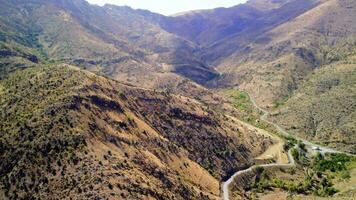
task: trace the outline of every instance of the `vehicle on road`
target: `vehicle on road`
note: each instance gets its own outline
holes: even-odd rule
[[[311,148],[313,149],[311,150],[317,151],[321,151],[321,148],[319,146],[315,146]]]

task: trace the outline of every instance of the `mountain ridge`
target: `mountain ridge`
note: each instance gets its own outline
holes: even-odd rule
[[[0,129],[2,133],[0,141],[1,162],[0,166],[1,182],[0,198],[43,198],[50,195],[56,198],[66,198],[64,190],[78,199],[85,198],[107,197],[114,198],[133,198],[196,199],[219,199],[219,181],[237,168],[242,168],[254,162],[253,156],[258,154],[270,144],[270,139],[235,129],[236,125],[223,120],[223,116],[208,109],[204,106],[185,97],[120,85],[113,81],[70,66],[60,65],[58,66],[39,66],[14,73],[1,84],[2,88],[0,106],[2,111]],[[252,148],[254,141],[263,146]],[[204,182],[198,179],[198,175],[204,177]],[[243,137],[250,138],[249,140],[239,140]],[[81,185],[77,187],[76,183],[80,181]],[[28,193],[32,188],[35,193]],[[146,187],[132,187],[142,185]]]
[[[273,158],[260,161],[255,158],[276,143],[272,138],[262,135],[232,118],[237,118],[271,132],[276,131],[259,120],[260,112],[254,108],[252,102],[271,113],[271,120],[295,135],[346,152],[355,153],[355,98],[356,12],[356,5],[354,0],[251,0],[246,3],[229,8],[221,8],[191,12],[176,16],[166,16],[144,10],[112,5],[98,6],[89,4],[84,0],[16,0],[12,1],[0,0],[0,154],[0,186],[0,199],[46,199],[49,195],[55,199],[99,199],[220,199],[220,183],[239,170],[245,169],[259,162],[273,162]]]

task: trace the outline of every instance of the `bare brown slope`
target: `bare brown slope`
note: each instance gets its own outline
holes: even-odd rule
[[[259,104],[266,106],[289,95],[292,91],[296,89],[303,78],[310,73],[317,67],[323,64],[341,60],[352,52],[355,47],[356,28],[354,23],[356,8],[355,1],[347,0],[329,0],[291,20],[278,26],[270,31],[256,37],[254,42],[250,42],[230,56],[223,59],[218,68],[223,74],[218,85],[237,85],[241,88],[249,91],[257,100]],[[228,45],[235,42],[233,40],[226,43]]]
[[[269,28],[272,28],[310,9],[316,5],[317,1],[309,0],[284,0],[280,1],[264,0],[256,0],[252,1],[248,1],[247,3],[228,8],[219,8],[208,10],[194,11],[168,18],[164,20],[156,17],[156,21],[158,21],[164,29],[168,31],[188,39],[204,46],[204,47],[218,47],[220,42],[225,40],[226,42],[237,35],[241,37],[249,38],[249,41],[253,40],[252,36],[254,36],[264,31]],[[229,55],[227,51],[232,49],[237,50],[240,44],[235,42],[228,48],[219,48],[224,52],[215,52],[221,56]],[[212,58],[208,56],[205,58],[212,62],[216,57]],[[208,48],[205,51],[210,49]]]
[[[149,77],[156,76],[175,78],[182,76],[201,83],[216,76],[214,71],[206,68],[204,64],[196,54],[198,47],[193,43],[173,34],[169,33],[156,24],[147,20],[137,11],[128,7],[123,7],[108,5],[102,7],[91,5],[84,0],[71,1],[67,0],[58,1],[30,0],[5,1],[4,0],[0,9],[0,44],[19,46],[31,49],[40,61],[53,61],[74,64],[90,70],[104,74],[116,79],[138,85],[152,85],[156,83]],[[19,49],[12,48],[16,53]],[[11,70],[5,69],[5,72]]]
[[[354,56],[343,61],[336,62],[317,70],[306,78],[288,101],[278,107],[273,117],[275,122],[285,126],[291,132],[300,136],[346,152],[356,153],[356,124],[355,120],[356,114],[356,63],[356,50]]]
[[[15,73],[1,83],[0,92],[0,130],[1,134],[0,141],[1,162],[0,167],[2,189],[0,195],[1,199],[22,198],[29,199],[33,197],[44,199],[49,196],[55,199],[93,199],[98,198],[121,199],[219,199],[219,180],[236,170],[254,163],[253,157],[263,152],[270,142],[267,138],[246,132],[240,132],[235,125],[224,120],[222,116],[214,112],[197,102],[185,97],[128,87],[84,71],[63,65],[54,67],[38,67]]]

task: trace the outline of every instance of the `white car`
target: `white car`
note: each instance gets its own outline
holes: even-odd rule
[[[315,151],[321,151],[320,147],[316,146],[315,146],[311,148]]]

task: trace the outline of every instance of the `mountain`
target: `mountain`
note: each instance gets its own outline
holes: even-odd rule
[[[328,65],[316,70],[304,80],[300,87],[295,92],[287,101],[282,103],[275,112],[273,117],[275,121],[285,126],[290,132],[309,139],[347,152],[356,153],[356,144],[354,139],[356,136],[355,110],[356,106],[355,104],[356,94],[355,88],[356,80],[356,59],[355,55],[346,59]]]
[[[97,71],[113,78],[122,80],[138,85],[153,85],[157,82],[151,76],[158,76],[178,78],[176,74],[186,76],[198,82],[205,81],[214,77],[216,72],[208,68],[194,55],[198,47],[193,43],[173,34],[169,33],[145,19],[136,11],[128,7],[121,7],[109,5],[102,7],[91,5],[83,0],[69,1],[65,0],[59,1],[54,0],[48,1],[39,0],[23,1],[9,1],[3,0],[0,12],[1,35],[3,47],[7,51],[3,55],[22,57],[36,56],[39,61],[47,60],[53,62],[65,62],[81,66],[92,71]],[[1,71],[12,71],[8,68]]]
[[[221,42],[221,40],[227,40],[231,37],[238,35],[243,36],[239,33],[253,33],[255,34],[261,31],[277,25],[286,21],[309,9],[315,5],[315,1],[307,0],[302,2],[293,0],[288,0],[274,1],[268,0],[264,1],[258,0],[253,1],[249,1],[245,4],[241,4],[230,8],[220,8],[209,10],[193,11],[171,17],[164,21],[160,20],[159,22],[164,29],[195,42],[205,47],[211,47]],[[244,35],[244,37],[252,36],[254,35]]]
[[[27,199],[52,197],[57,198],[65,198],[69,195],[75,199],[116,198],[135,199],[219,199],[219,182],[237,169],[246,167],[254,162],[254,157],[264,151],[272,143],[270,139],[238,129],[236,124],[225,120],[223,115],[216,113],[200,103],[187,97],[128,86],[67,65],[54,65],[52,66],[39,66],[13,73],[1,83],[0,97],[1,121],[0,151],[1,158],[0,171],[1,199]]]
[[[33,58],[38,62],[66,62],[134,85],[152,88],[173,88],[175,82],[184,82],[185,78],[210,87],[236,86],[251,93],[260,105],[267,106],[290,95],[302,80],[318,66],[332,62],[348,53],[354,46],[355,35],[354,18],[354,0],[283,0],[279,1],[269,0],[254,0],[234,7],[190,12],[172,17],[168,17],[143,10],[136,10],[126,7],[107,5],[102,7],[91,5],[83,0],[69,1],[43,1],[39,0],[19,1],[4,1],[1,13],[1,32],[3,55],[11,60],[11,66],[1,67],[2,72],[13,71],[14,59],[17,66],[24,62],[29,65],[28,58]],[[335,50],[344,45],[344,51],[334,55]],[[309,23],[302,23],[310,18]]]
[[[242,89],[246,90],[256,98],[258,103],[265,106],[269,106],[279,100],[286,98],[299,86],[300,82],[316,68],[329,63],[342,59],[350,54],[354,53],[356,32],[354,20],[355,18],[355,1],[345,1],[333,0],[331,1],[323,1],[311,9],[283,23],[265,31],[263,33],[253,36],[253,41],[245,40],[244,36],[236,36],[218,44],[219,47],[212,50],[214,55],[214,51],[223,52],[231,46],[235,44],[239,48],[229,56],[224,57],[216,62],[216,69],[222,73],[218,85],[236,85]],[[247,33],[242,35],[251,35]]]
[[[298,87],[299,83],[317,67],[339,60],[351,53],[354,47],[355,35],[355,2],[350,0],[283,0],[279,1],[269,0],[251,0],[246,3],[229,8],[219,8],[211,10],[206,10],[187,12],[164,20],[160,17],[149,15],[149,19],[157,23],[166,30],[201,45],[200,56],[207,66],[220,72],[221,76],[205,83],[213,87],[236,86],[251,93],[256,99],[258,103],[264,106],[270,106],[275,102],[287,97]],[[341,52],[337,52],[342,47]]]
[[[356,52],[356,28],[355,24],[356,14],[356,2],[349,0],[287,0],[283,1],[261,0],[252,0],[244,4],[229,8],[221,8],[210,10],[194,11],[172,17],[165,23],[159,22],[167,31],[188,39],[202,45],[201,58],[210,66],[219,71],[220,76],[206,83],[212,87],[235,87],[247,91],[256,101],[260,105],[270,109],[287,101],[285,107],[280,107],[283,111],[275,120],[285,125],[290,131],[299,135],[345,151],[354,152],[354,139],[355,127],[353,114],[355,110],[352,89],[356,76],[344,76],[348,73],[353,74],[356,65],[352,59]],[[342,85],[332,91],[321,94],[311,92],[325,84],[336,81]],[[316,85],[315,80],[324,80]],[[348,67],[344,67],[345,63],[349,63]],[[333,74],[329,77],[325,76],[329,73]]]
[[[106,5],[102,7],[90,4],[83,0],[0,0],[0,199],[93,199],[220,199],[220,183],[237,171],[266,160],[255,159],[276,143],[269,137],[258,134],[253,125],[274,132],[274,127],[258,120],[260,114],[253,101],[271,113],[270,119],[297,136],[350,153],[355,153],[355,109],[356,2],[352,0],[252,0],[234,7],[186,12],[173,16],[165,16],[145,10],[136,10],[126,6]]]
[[[355,101],[353,88],[356,82],[354,57],[356,53],[356,27],[354,21],[356,17],[356,1],[321,1],[320,4],[295,18],[278,26],[255,38],[254,42],[247,44],[244,49],[240,49],[230,56],[218,61],[217,69],[223,75],[212,83],[220,87],[224,85],[235,86],[247,91],[251,94],[258,104],[270,109],[280,105],[281,112],[275,119],[275,123],[280,123],[297,135],[335,148],[354,153],[355,149],[355,125],[354,121]],[[233,39],[226,40],[226,45],[234,44]],[[234,38],[240,40],[239,35]]]

